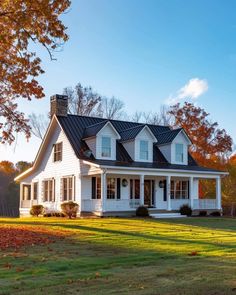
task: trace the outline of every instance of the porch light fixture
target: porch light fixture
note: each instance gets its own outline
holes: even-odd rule
[[[165,183],[164,182],[162,179],[160,182],[159,180],[159,186],[160,188],[164,188]]]
[[[127,179],[123,179],[122,181],[122,185],[123,187],[127,187],[128,183]]]

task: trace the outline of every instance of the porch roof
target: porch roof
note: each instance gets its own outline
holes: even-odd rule
[[[171,164],[167,162],[161,162],[163,163],[157,162],[135,162],[135,161],[127,163],[127,162],[118,161],[104,160],[93,160],[91,161],[86,161],[92,164],[93,164],[101,166],[102,167],[100,168],[105,167],[126,168],[148,169],[174,170],[179,171],[203,172],[216,173],[223,174],[227,174],[227,172],[209,168],[204,167],[200,166],[188,165],[183,165]]]

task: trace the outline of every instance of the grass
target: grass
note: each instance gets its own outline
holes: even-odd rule
[[[236,219],[218,218],[193,218],[165,220],[115,218],[68,220],[57,218],[24,218],[20,219],[0,219],[0,227],[6,224],[14,226],[29,226],[42,227],[52,232],[57,231],[67,232],[64,239],[58,239],[55,243],[43,246],[35,245],[21,248],[16,255],[12,249],[5,250],[0,252],[0,294],[48,294],[139,294],[199,294],[203,295],[236,294]]]

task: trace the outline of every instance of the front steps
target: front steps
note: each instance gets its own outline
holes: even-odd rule
[[[179,213],[175,213],[175,212],[173,213],[152,213],[151,212],[150,217],[155,218],[182,218],[187,217],[186,215],[182,215]]]

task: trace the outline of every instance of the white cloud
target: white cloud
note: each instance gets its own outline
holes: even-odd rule
[[[195,78],[193,78],[189,80],[187,84],[186,84],[175,93],[177,94],[171,94],[167,100],[166,101],[168,105],[174,104],[181,101],[185,99],[190,100],[188,99],[194,100],[198,99],[198,97],[205,93],[208,89],[208,84],[207,80],[203,79]]]

